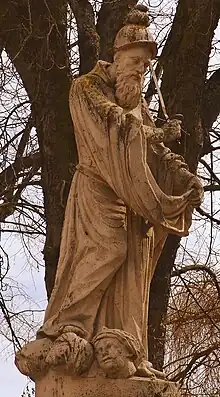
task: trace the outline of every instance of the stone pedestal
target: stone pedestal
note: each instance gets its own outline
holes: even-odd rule
[[[70,376],[57,373],[53,371],[49,371],[45,377],[36,382],[36,397],[181,397],[175,383],[157,379],[153,380],[145,378],[135,377],[128,379],[109,379],[101,377],[89,378],[73,378]]]

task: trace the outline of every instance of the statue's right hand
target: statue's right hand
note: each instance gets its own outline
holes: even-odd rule
[[[181,138],[181,120],[176,119],[172,119],[167,122],[162,126],[160,127],[163,129],[164,133],[164,144],[169,143],[173,141],[178,140]]]

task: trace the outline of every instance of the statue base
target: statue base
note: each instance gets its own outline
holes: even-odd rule
[[[180,393],[175,383],[164,380],[156,379],[152,380],[147,378],[134,377],[127,379],[110,379],[97,376],[94,378],[86,377],[74,378],[68,375],[61,374],[57,372],[50,370],[44,377],[36,381],[36,397],[180,397]]]

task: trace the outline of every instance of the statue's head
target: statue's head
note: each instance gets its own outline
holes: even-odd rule
[[[100,367],[108,378],[127,378],[133,376],[137,370],[137,366],[141,360],[143,356],[143,348],[141,344],[130,334],[118,329],[109,329],[105,327],[95,336],[92,342],[94,347],[95,353],[96,358]]]
[[[142,5],[138,5],[130,11],[125,22],[125,26],[120,29],[116,36],[114,44],[114,58],[116,87],[116,98],[119,105],[124,108],[133,109],[138,105],[141,99],[142,88],[144,79],[144,75],[149,64],[149,60],[155,58],[157,51],[157,45],[148,29],[149,24],[149,20],[146,7]]]

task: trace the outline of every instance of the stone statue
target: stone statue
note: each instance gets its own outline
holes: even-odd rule
[[[94,343],[96,357],[100,366],[109,377],[126,377],[134,375],[149,376],[161,375],[148,363],[147,344],[147,326],[150,283],[159,257],[169,233],[184,236],[188,234],[193,208],[200,205],[203,195],[203,188],[197,177],[189,172],[183,158],[173,153],[166,147],[167,143],[180,138],[181,130],[181,122],[175,119],[165,123],[161,128],[156,128],[142,94],[145,73],[151,59],[156,56],[157,46],[148,29],[148,18],[145,7],[138,6],[128,14],[126,24],[117,34],[114,45],[114,60],[112,64],[100,60],[91,72],[74,80],[70,92],[70,106],[79,155],[79,163],[73,178],[66,209],[59,259],[55,283],[45,315],[44,323],[38,332],[36,342],[48,340],[48,347],[41,358],[51,367],[58,367],[67,364],[73,373],[88,372],[92,361],[91,347]],[[105,362],[104,347],[111,335],[111,341],[107,355],[110,359]],[[76,372],[75,348],[82,357],[78,362]],[[141,358],[135,350],[134,345],[143,348]],[[107,336],[101,331],[104,327],[110,329]],[[87,366],[83,357],[88,357]],[[116,352],[119,357],[114,363]]]

